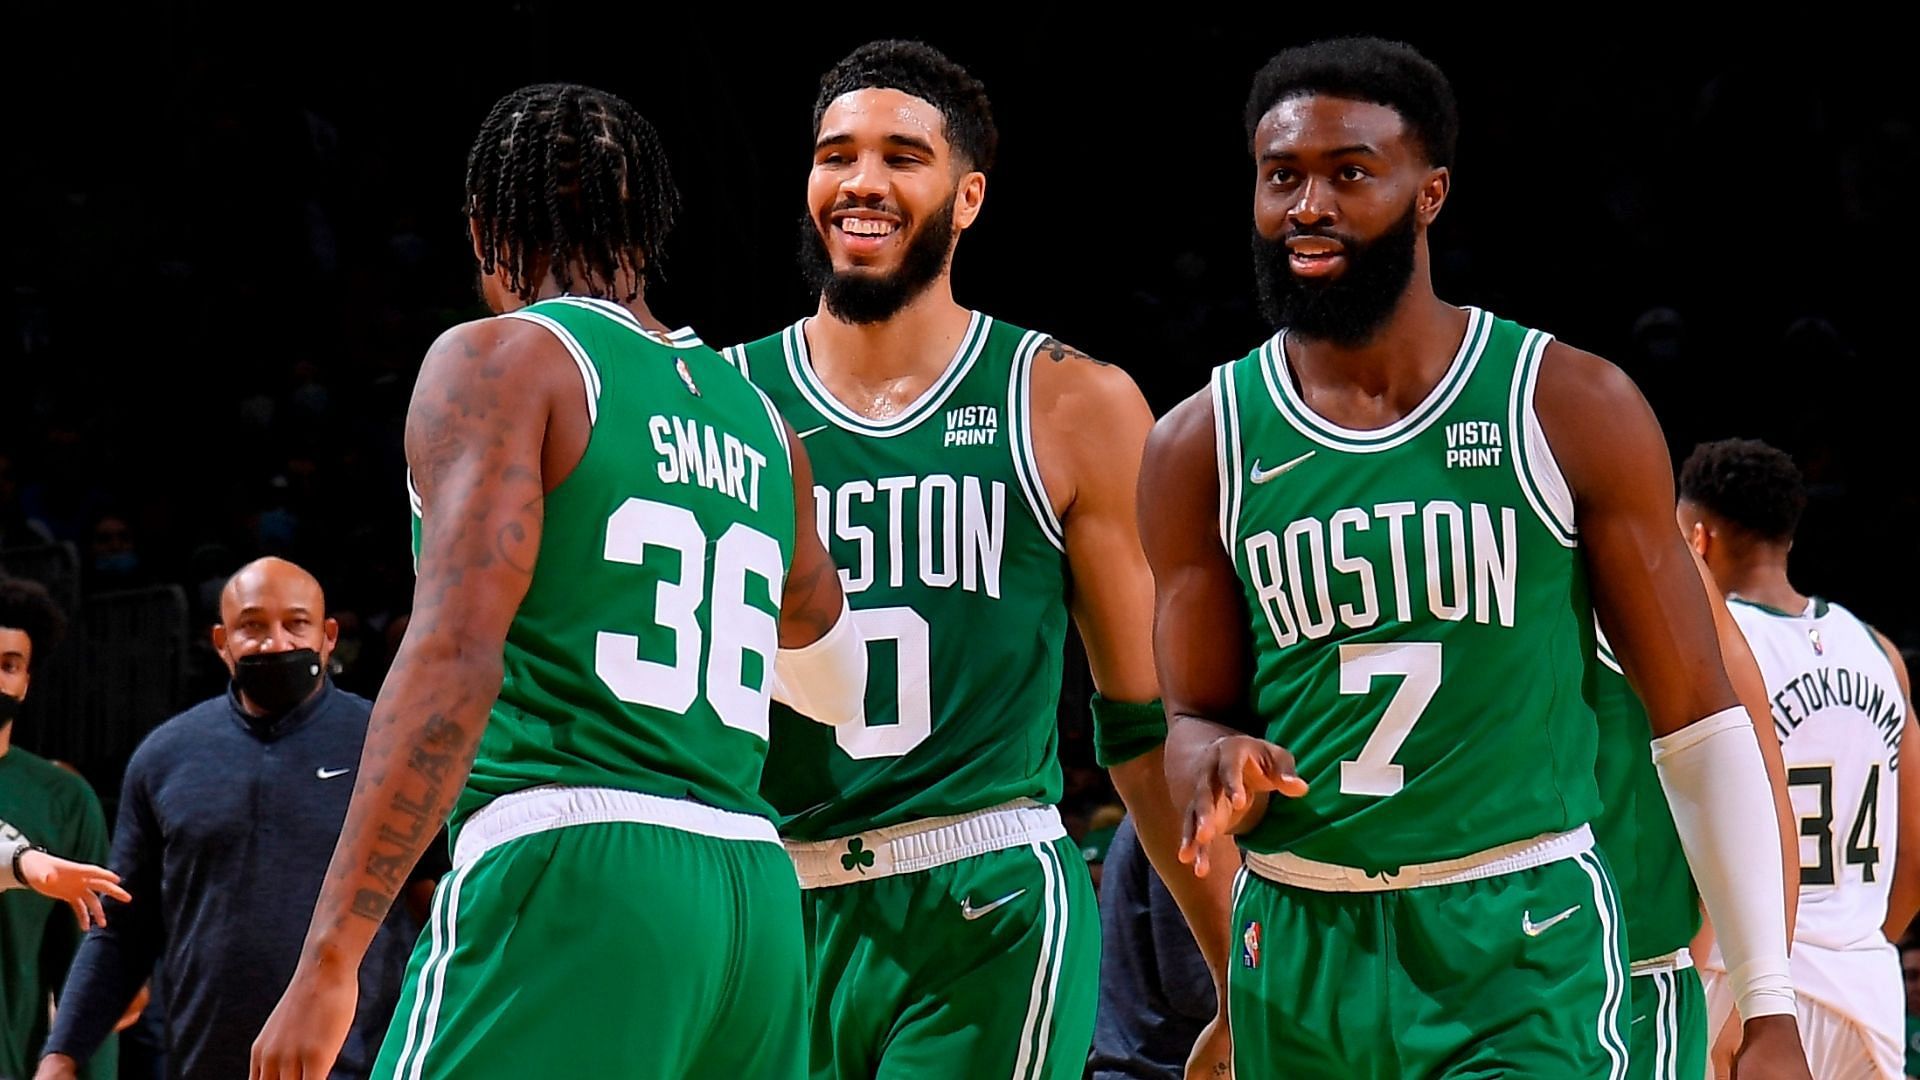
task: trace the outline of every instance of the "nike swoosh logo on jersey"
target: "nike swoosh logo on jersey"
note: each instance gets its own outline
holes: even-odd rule
[[[1257,485],[1264,484],[1297,467],[1315,455],[1316,451],[1310,451],[1292,460],[1264,471],[1260,467],[1258,457],[1253,463],[1250,475],[1251,482]]]
[[[352,771],[351,767],[332,770],[322,767],[317,769],[315,774],[318,779],[325,780],[336,778]]]
[[[962,905],[962,912],[963,918],[969,921],[975,920],[997,909],[1024,894],[1027,890],[1023,888],[979,908],[972,907],[970,897],[963,899]]]
[[[1523,933],[1531,937],[1537,937],[1551,927],[1569,918],[1580,910],[1581,905],[1575,905],[1558,914],[1539,923],[1535,923],[1531,920],[1530,911],[1523,912]]]
[[[822,425],[795,433],[798,439],[805,439],[827,429],[830,425]]]

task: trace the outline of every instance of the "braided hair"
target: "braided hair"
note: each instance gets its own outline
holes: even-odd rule
[[[639,295],[643,277],[658,276],[665,239],[681,206],[656,129],[626,101],[609,93],[577,85],[555,83],[523,87],[498,100],[484,122],[468,156],[465,212],[478,228],[483,273],[505,269],[508,290],[532,303],[543,271],[551,273],[561,290],[630,301]],[[620,272],[628,271],[632,283],[624,296],[612,297]]]

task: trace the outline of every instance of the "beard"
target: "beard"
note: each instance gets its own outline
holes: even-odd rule
[[[810,286],[819,291],[830,315],[850,324],[872,324],[892,317],[929,287],[947,269],[954,238],[953,210],[958,189],[908,240],[898,268],[888,274],[864,269],[836,271],[817,220],[810,214],[802,217],[799,259],[803,274]]]
[[[1252,239],[1254,269],[1261,311],[1276,329],[1285,328],[1302,337],[1348,347],[1363,345],[1386,323],[1404,293],[1413,273],[1417,230],[1416,207],[1411,201],[1405,214],[1380,235],[1370,241],[1324,228],[1290,228],[1279,240],[1268,240],[1255,229]],[[1305,236],[1327,237],[1344,244],[1345,272],[1330,280],[1300,278],[1292,271],[1285,240]]]

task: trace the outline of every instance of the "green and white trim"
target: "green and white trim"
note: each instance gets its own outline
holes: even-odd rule
[[[1592,882],[1595,907],[1601,932],[1601,960],[1606,979],[1606,990],[1596,1024],[1599,1042],[1609,1057],[1609,1080],[1622,1080],[1627,1076],[1629,1052],[1620,1021],[1629,986],[1620,937],[1622,930],[1622,917],[1612,884],[1597,855],[1590,850],[1574,856],[1574,860]]]
[[[690,326],[670,331],[663,335],[644,326],[630,309],[618,303],[601,298],[567,294],[543,302],[564,303],[574,307],[597,312],[659,344],[663,344],[676,348],[700,347],[703,343]]]
[[[431,1048],[444,1000],[447,967],[458,944],[457,935],[461,887],[475,865],[470,863],[457,871],[437,889],[430,918],[430,951],[420,970],[402,1049],[390,1080],[419,1080],[424,1070],[427,1054]]]
[[[1048,542],[1061,551],[1065,550],[1064,529],[1053,508],[1044,483],[1032,437],[1031,372],[1037,351],[1050,336],[1029,330],[1016,349],[1009,382],[1008,403],[1010,447],[1015,471],[1024,500]]]
[[[1013,1080],[1035,1080],[1045,1074],[1048,1063],[1049,1043],[1053,1034],[1055,1005],[1058,997],[1062,958],[1068,935],[1070,908],[1065,869],[1053,844],[1036,841],[1029,845],[1041,867],[1043,878],[1043,933],[1025,1019],[1020,1036],[1019,1050],[1011,1076]]]
[[[548,330],[564,347],[579,370],[585,386],[586,402],[590,426],[597,423],[598,402],[602,392],[602,383],[598,369],[578,339],[560,322],[532,308],[527,308],[505,314],[500,317],[532,323]]]
[[[1233,372],[1234,364],[1216,366],[1212,374],[1211,393],[1215,427],[1215,445],[1219,483],[1219,527],[1221,539],[1229,557],[1233,556],[1237,539],[1242,490],[1243,464],[1239,414]]]
[[[1565,547],[1574,547],[1578,543],[1572,494],[1552,452],[1533,406],[1540,364],[1552,335],[1532,329],[1523,341],[1509,399],[1508,431],[1514,436],[1513,460],[1517,479],[1527,501],[1550,534]]]
[[[1331,449],[1356,453],[1373,453],[1392,449],[1414,438],[1445,413],[1467,385],[1491,335],[1494,318],[1479,308],[1467,307],[1469,319],[1464,337],[1447,371],[1422,402],[1401,419],[1377,429],[1357,430],[1335,424],[1316,413],[1300,396],[1288,372],[1285,347],[1286,331],[1279,332],[1258,350],[1260,367],[1275,407],[1291,426],[1314,442]]]
[[[842,404],[820,380],[813,367],[804,330],[807,318],[797,322],[782,332],[782,343],[792,381],[804,399],[828,422],[851,433],[880,438],[894,437],[911,430],[941,407],[977,361],[986,342],[992,319],[974,310],[960,344],[944,370],[922,394],[898,414],[882,419],[868,418]],[[746,374],[744,355],[737,366]]]

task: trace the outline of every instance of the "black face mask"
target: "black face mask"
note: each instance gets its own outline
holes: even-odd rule
[[[269,718],[278,718],[304,702],[320,684],[324,669],[318,653],[310,648],[284,652],[258,653],[241,657],[236,662],[234,680],[240,691],[256,706],[266,711]]]
[[[4,728],[16,718],[21,710],[23,700],[4,694],[0,694],[0,728]]]

